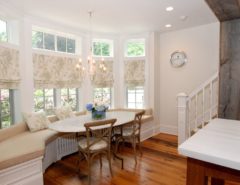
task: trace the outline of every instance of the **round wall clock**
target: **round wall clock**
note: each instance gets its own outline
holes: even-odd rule
[[[187,61],[187,57],[185,53],[186,52],[180,51],[176,51],[171,54],[170,62],[172,66],[177,68],[178,67],[182,67]]]

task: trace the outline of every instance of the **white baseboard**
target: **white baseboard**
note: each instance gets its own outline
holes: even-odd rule
[[[159,133],[164,133],[174,135],[178,135],[178,130],[177,126],[173,126],[165,125],[161,124],[160,127],[159,131],[161,132]]]
[[[142,131],[141,136],[141,141],[143,141],[153,136],[154,136],[154,128],[149,128],[149,129]]]

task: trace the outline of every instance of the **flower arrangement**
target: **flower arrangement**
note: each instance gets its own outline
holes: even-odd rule
[[[92,119],[102,119],[106,118],[106,111],[108,108],[109,107],[103,104],[94,104],[90,103],[86,105],[86,108],[87,110],[92,112]]]

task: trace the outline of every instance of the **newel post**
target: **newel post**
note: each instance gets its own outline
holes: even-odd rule
[[[184,93],[179,93],[177,96],[177,101],[178,117],[178,145],[179,145],[184,142],[187,138],[187,100],[188,96]]]

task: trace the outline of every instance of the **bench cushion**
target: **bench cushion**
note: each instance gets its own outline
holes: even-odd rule
[[[54,131],[47,129],[32,133],[30,132],[23,132],[23,133],[16,136],[10,138],[2,142],[1,141],[0,148],[1,153],[0,158],[0,170],[21,163],[44,155],[45,149],[45,145],[53,139],[56,138],[58,133]]]
[[[5,140],[15,136],[24,132],[28,130],[28,128],[26,124],[24,123],[20,123],[16,124],[8,128],[0,129],[0,145],[1,143],[1,142]]]

